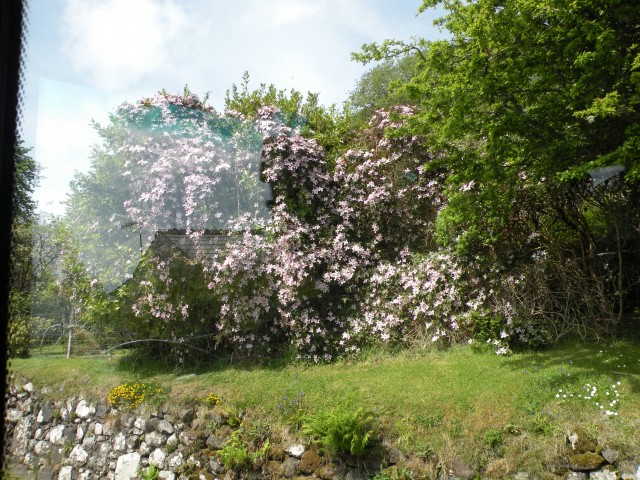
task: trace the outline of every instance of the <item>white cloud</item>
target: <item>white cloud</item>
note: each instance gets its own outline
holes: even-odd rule
[[[104,123],[108,120],[107,113],[115,107],[119,102],[101,92],[66,83],[43,79],[39,86],[39,105],[37,119],[35,147],[33,153],[34,159],[43,167],[41,183],[34,194],[40,209],[59,214],[65,210],[61,203],[65,200],[70,181],[76,171],[86,172],[90,165],[90,157],[92,146],[101,140],[91,124],[92,119]]]
[[[128,87],[143,76],[159,72],[171,62],[171,44],[181,38],[187,24],[185,15],[179,7],[168,1],[161,2],[150,0],[109,0],[100,2],[84,0],[67,0],[63,20],[64,51],[70,58],[71,63],[75,69],[88,75],[92,86],[112,91]]]
[[[279,28],[315,14],[320,10],[317,2],[300,0],[276,0],[269,2],[262,2],[259,7],[259,12],[253,12],[251,17],[259,19],[272,27]]]

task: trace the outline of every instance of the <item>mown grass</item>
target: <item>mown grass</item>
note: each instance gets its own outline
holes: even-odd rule
[[[157,383],[169,391],[169,403],[174,406],[193,404],[210,393],[220,395],[226,408],[266,418],[273,424],[286,426],[282,405],[301,392],[303,410],[310,413],[328,411],[339,405],[371,411],[379,421],[381,434],[391,440],[404,452],[442,463],[457,457],[482,466],[500,460],[499,471],[518,469],[546,471],[563,448],[565,431],[578,422],[626,456],[640,456],[640,435],[637,428],[640,417],[640,345],[628,342],[619,342],[605,346],[573,343],[540,352],[518,353],[505,357],[464,347],[438,351],[413,350],[392,354],[381,351],[370,351],[356,359],[325,365],[296,363],[267,366],[219,363],[207,369],[168,372],[151,364],[132,364],[124,353],[114,357],[36,358],[12,361],[11,370],[15,375],[31,380],[37,387],[52,386],[51,396],[73,395],[104,400],[110,389],[125,382],[140,381]],[[587,383],[606,390],[617,381],[620,398],[617,416],[606,416],[593,401],[576,397]],[[573,392],[574,396],[556,397],[559,391]]]

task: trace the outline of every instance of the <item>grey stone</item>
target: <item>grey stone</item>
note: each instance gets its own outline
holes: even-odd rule
[[[224,446],[227,441],[228,441],[228,437],[222,437],[214,434],[209,436],[206,442],[206,444],[210,449],[215,450],[220,450],[225,447]]]
[[[116,435],[116,436],[114,440],[114,449],[117,451],[122,452],[126,451],[126,438],[125,433],[121,432]]]
[[[84,399],[79,401],[75,409],[75,413],[78,418],[84,419],[88,418],[96,412],[96,408],[91,404],[87,402]]]
[[[159,433],[154,431],[155,432],[149,432],[149,433],[145,435],[145,442],[151,446],[154,447],[159,447],[163,446],[166,442],[166,440],[165,436]]]
[[[83,440],[85,433],[85,429],[83,426],[79,425],[76,430],[76,440],[80,442]]]
[[[566,475],[566,480],[586,480],[588,479],[588,475],[586,473],[582,472],[568,472],[567,477]]]
[[[98,404],[96,408],[95,416],[102,419],[109,413],[110,409],[107,405],[103,404]]]
[[[55,477],[55,473],[51,468],[47,466],[42,466],[38,471],[36,478],[36,480],[53,480]]]
[[[589,479],[598,480],[617,480],[617,476],[615,472],[607,470],[601,470],[594,472],[590,472],[589,477]]]
[[[71,452],[69,456],[69,462],[74,466],[78,467],[83,466],[86,462],[88,458],[88,454],[81,445],[75,445]]]
[[[168,456],[167,461],[167,466],[169,470],[175,471],[180,468],[183,464],[184,462],[184,458],[181,452],[174,452]]]
[[[614,464],[619,458],[619,453],[617,450],[607,447],[600,453],[603,458],[610,464]]]
[[[214,473],[221,473],[224,471],[224,467],[214,458],[211,458],[209,462],[208,466],[210,470]]]
[[[41,457],[42,457],[48,454],[51,450],[51,445],[49,442],[43,441],[37,441],[33,448],[33,452],[37,455]]]
[[[284,476],[288,478],[293,478],[297,474],[300,461],[294,457],[287,457],[281,466],[281,471]]]
[[[144,456],[148,456],[151,452],[154,449],[149,444],[143,441],[140,445],[138,450],[140,454]]]
[[[22,387],[25,392],[32,393],[34,392],[35,388],[32,383],[29,382]]]
[[[13,439],[11,446],[11,450],[16,454],[23,455],[27,452],[28,444],[31,437],[32,429],[33,431],[31,418],[26,417],[20,419],[14,428]]]
[[[639,466],[635,463],[630,461],[622,461],[619,465],[619,474],[623,480],[640,480],[640,477],[636,478],[636,469]]]
[[[84,448],[88,449],[92,449],[96,444],[96,437],[92,435],[88,435],[83,439],[82,444]]]
[[[146,428],[147,422],[145,419],[141,418],[136,418],[134,422],[134,427],[141,430],[146,431]]]
[[[63,445],[64,441],[63,436],[65,428],[67,427],[63,424],[53,427],[49,432],[48,438],[50,442],[55,445]]]
[[[32,413],[35,407],[35,403],[34,399],[30,397],[21,402],[20,402],[18,406],[21,411],[26,414]]]
[[[23,412],[17,409],[10,409],[6,411],[5,418],[8,423],[12,423],[14,424],[18,422],[23,416]]]
[[[29,452],[24,456],[23,463],[28,466],[29,470],[33,470],[37,467],[38,463],[38,458],[33,454]]]
[[[366,477],[360,468],[355,469],[348,472],[345,478],[345,480],[364,480],[367,478]]]
[[[166,457],[166,453],[158,448],[152,452],[149,456],[148,460],[150,465],[153,465],[157,467],[161,470],[164,469],[165,465]]]
[[[15,464],[10,466],[9,471],[15,476],[21,479],[24,478],[28,478],[33,475],[31,474],[34,472],[30,472],[26,466],[21,464]]]
[[[138,449],[141,442],[140,436],[136,435],[131,435],[127,438],[126,442],[127,448],[133,450]]]
[[[189,424],[193,421],[195,417],[195,413],[194,409],[183,409],[180,413],[180,420],[186,424]]]
[[[175,430],[173,426],[169,421],[165,420],[160,420],[156,428],[157,431],[163,434],[169,435],[173,434]]]
[[[75,443],[76,439],[77,429],[77,427],[71,425],[66,427],[65,428],[63,432],[63,441],[65,444],[68,443]]]
[[[99,436],[103,434],[103,425],[100,423],[96,422],[94,426],[94,434]]]
[[[58,480],[73,480],[73,467],[69,466],[63,466],[60,470],[58,476]]]
[[[69,421],[70,419],[70,413],[66,406],[62,406],[59,411],[60,414],[60,418],[64,421]]]
[[[132,480],[138,478],[138,470],[140,467],[140,463],[141,457],[136,451],[119,457],[115,467],[115,480]]]
[[[121,418],[121,424],[125,426],[126,428],[130,428],[134,426],[135,421],[135,417],[131,415],[127,414],[123,414]]]
[[[66,408],[69,413],[74,412],[75,409],[77,405],[77,401],[75,397],[71,397],[67,399],[65,404]]]
[[[179,442],[177,436],[174,434],[167,439],[166,443],[167,447],[172,447],[170,448],[177,446]]]
[[[158,472],[158,480],[175,480],[175,475],[173,472],[166,470],[162,470]]]
[[[42,423],[48,423],[52,421],[53,415],[55,411],[55,405],[50,402],[44,405],[43,405],[38,414],[37,418],[37,422]]]

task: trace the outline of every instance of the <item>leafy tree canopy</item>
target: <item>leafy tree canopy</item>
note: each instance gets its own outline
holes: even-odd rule
[[[429,0],[423,2],[420,12],[441,4],[448,13],[436,22],[450,32],[451,39],[419,44],[424,64],[404,87],[407,94],[420,104],[420,111],[408,121],[408,132],[422,135],[429,147],[438,154],[429,167],[448,169],[450,205],[438,219],[442,239],[464,243],[496,244],[509,228],[521,209],[524,192],[540,193],[586,177],[588,171],[596,167],[619,164],[625,165],[627,182],[640,179],[640,127],[639,123],[640,49],[640,8],[632,2],[617,0],[582,1],[578,0],[473,0]],[[387,40],[381,44],[365,45],[356,58],[365,61],[393,57],[413,46]]]

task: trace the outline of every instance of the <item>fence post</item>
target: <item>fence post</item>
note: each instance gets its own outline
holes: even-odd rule
[[[72,336],[72,328],[69,328],[68,340],[67,351],[67,359],[71,358],[70,357],[71,348]]]

